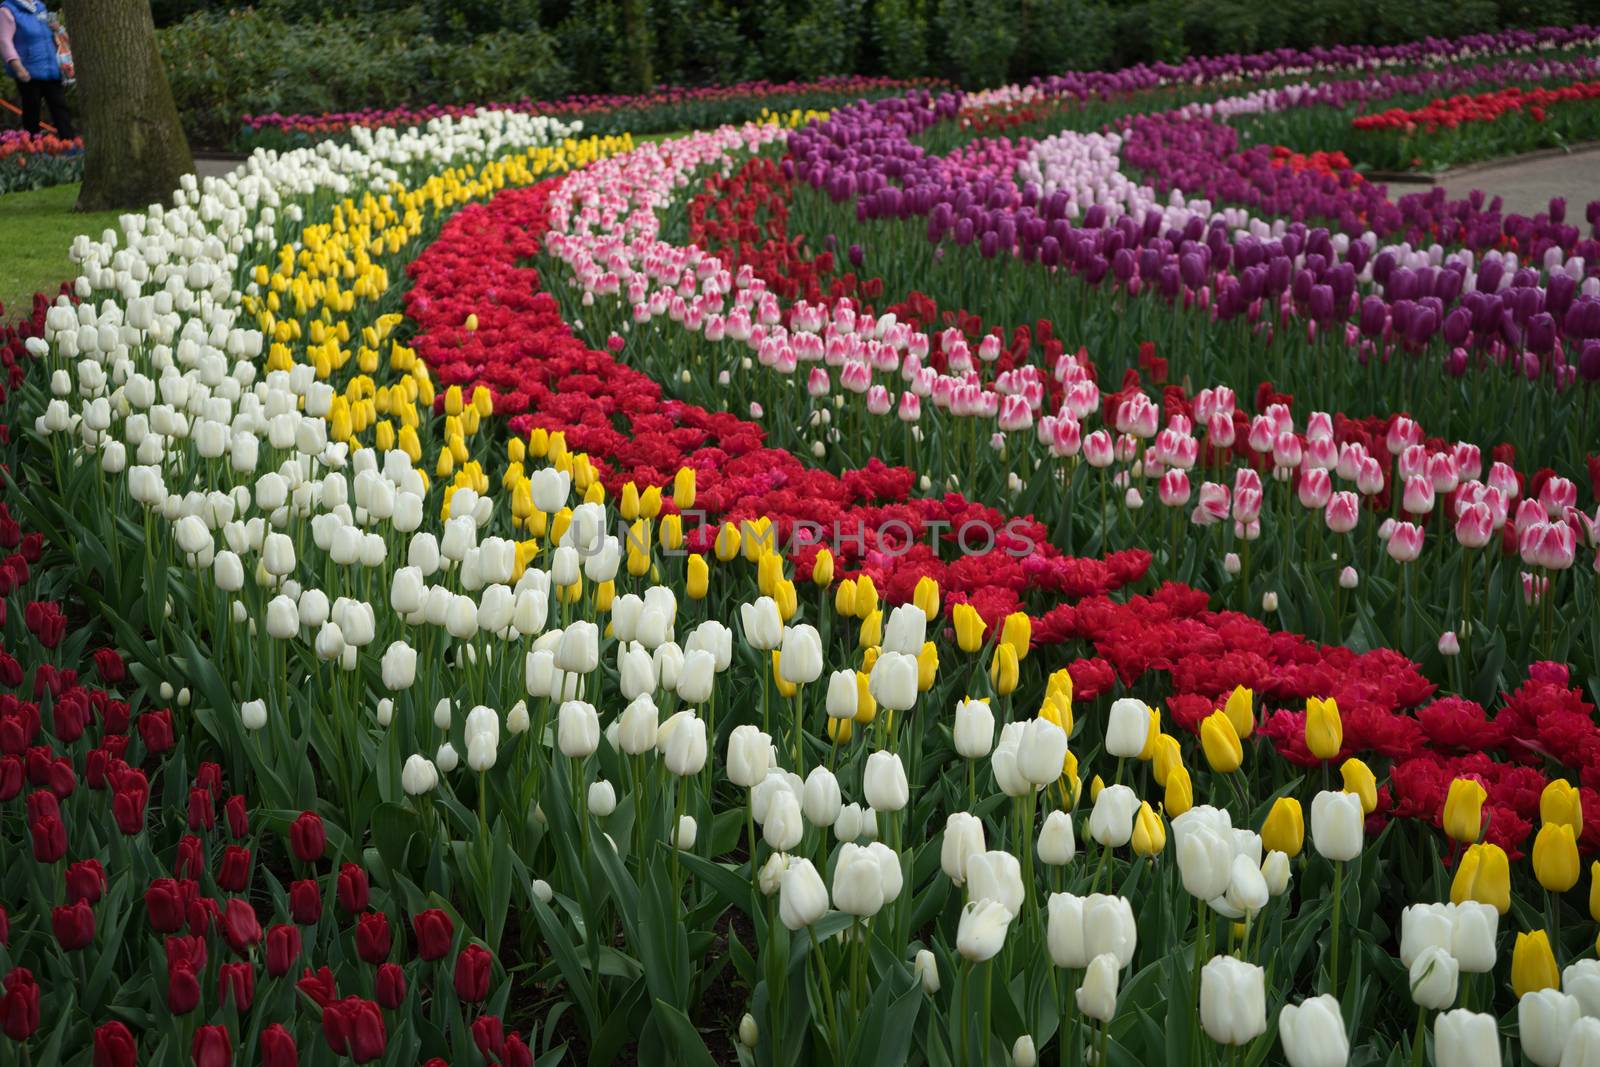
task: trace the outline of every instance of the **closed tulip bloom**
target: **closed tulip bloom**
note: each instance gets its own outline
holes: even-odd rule
[[[1062,866],[1073,860],[1076,850],[1075,837],[1071,817],[1065,811],[1053,810],[1045,817],[1038,839],[1037,848],[1040,861],[1052,866]]]
[[[1350,1048],[1338,1000],[1332,995],[1326,994],[1305,999],[1300,1005],[1285,1004],[1279,1014],[1279,1036],[1289,1067],[1344,1067],[1348,1061]]]
[[[985,623],[975,608],[969,603],[959,603],[952,606],[952,623],[956,633],[958,646],[964,652],[969,654],[977,652],[983,645],[985,634]]]
[[[1175,767],[1168,773],[1165,785],[1163,804],[1169,817],[1176,817],[1189,810],[1193,805],[1193,788],[1191,776],[1187,768],[1180,765]]]
[[[1443,830],[1455,841],[1470,845],[1476,843],[1481,836],[1481,813],[1487,794],[1483,785],[1474,779],[1459,778],[1452,781],[1449,787],[1443,814]]]
[[[572,759],[581,759],[593,754],[598,747],[599,733],[598,715],[593,705],[581,701],[569,700],[561,705],[558,712],[558,746],[563,755]]]
[[[1025,898],[1025,888],[1022,881],[1020,862],[1016,856],[1002,850],[991,850],[969,856],[965,872],[969,899],[993,899],[1004,905],[1013,916],[1019,914]]]
[[[776,603],[772,598],[763,596],[753,603],[740,605],[741,622],[746,642],[750,647],[759,651],[766,651],[778,648],[786,636]]]
[[[1032,1036],[1025,1034],[1018,1037],[1013,1045],[1011,1053],[1011,1061],[1012,1067],[1036,1067],[1038,1061],[1037,1052]]]
[[[1086,898],[1083,908],[1084,942],[1090,958],[1108,952],[1117,959],[1119,967],[1126,967],[1131,963],[1137,947],[1137,927],[1131,905],[1127,898],[1106,894],[1094,894]]]
[[[406,761],[402,769],[401,780],[404,791],[411,796],[419,796],[427,793],[438,785],[438,773],[434,764],[421,754],[412,754]]]
[[[1047,719],[1035,718],[1026,722],[1020,741],[1017,762],[1018,771],[1030,782],[1037,786],[1049,785],[1061,777],[1068,748],[1067,735],[1058,725]]]
[[[1500,1040],[1495,1017],[1488,1014],[1474,1013],[1464,1009],[1456,1009],[1439,1014],[1434,1023],[1435,1048],[1434,1063],[1454,1067],[1501,1067]]]
[[[782,634],[778,668],[782,679],[793,685],[809,684],[821,676],[823,663],[820,636],[814,626],[804,625],[784,627]],[[912,660],[912,690],[915,691],[915,664]]]
[[[1264,980],[1263,969],[1230,956],[1217,956],[1204,965],[1201,974],[1200,1009],[1202,1027],[1210,1038],[1220,1044],[1238,1046],[1246,1045],[1266,1031]]]
[[[958,754],[966,759],[981,759],[989,755],[994,742],[995,717],[987,700],[976,700],[970,698],[960,701],[956,706],[953,733],[955,747]]]
[[[697,717],[692,710],[685,709],[676,713],[659,727],[657,737],[657,747],[669,772],[682,777],[696,775],[703,769],[707,756],[707,738],[705,721]]]
[[[1115,1013],[1120,974],[1120,968],[1116,957],[1108,953],[1102,953],[1090,960],[1082,982],[1075,995],[1078,1008],[1083,1015],[1103,1024],[1111,1021]]]
[[[1104,788],[1096,799],[1091,814],[1089,825],[1090,836],[1103,846],[1117,848],[1128,844],[1133,832],[1133,820],[1141,802],[1130,787],[1118,784]]]
[[[1275,802],[1262,826],[1261,833],[1263,847],[1270,851],[1280,851],[1292,858],[1298,856],[1303,846],[1305,831],[1302,809],[1298,800],[1292,797],[1280,797]]]
[[[804,822],[799,801],[793,792],[786,789],[774,795],[763,822],[763,838],[769,846],[777,852],[786,852],[796,847],[801,841],[804,831]]]
[[[914,707],[918,693],[918,662],[915,655],[884,650],[869,672],[869,692],[877,703],[892,711],[904,711]]]
[[[1270,898],[1265,879],[1258,864],[1249,855],[1239,854],[1234,857],[1230,869],[1229,884],[1222,902],[1226,907],[1216,909],[1226,914],[1233,913],[1232,918],[1252,915],[1264,908]],[[1217,908],[1217,903],[1213,901],[1212,907]]]
[[[1536,835],[1532,853],[1532,861],[1536,877],[1542,887],[1548,891],[1558,893],[1565,892],[1575,886],[1579,878],[1580,863],[1573,827],[1567,824],[1547,822]]]
[[[866,801],[875,811],[895,812],[905,807],[909,799],[909,787],[903,766],[898,754],[880,750],[869,755],[864,771],[863,790]]]
[[[1150,710],[1142,700],[1136,700],[1131,697],[1124,697],[1111,705],[1110,715],[1106,722],[1106,753],[1121,759],[1136,759],[1143,750],[1150,731]]]
[[[1015,691],[1019,681],[1019,663],[1014,649],[1010,644],[1001,643],[995,647],[990,668],[991,683],[998,695],[1005,696]]]
[[[1360,798],[1352,794],[1330,791],[1318,792],[1312,803],[1312,836],[1317,852],[1325,858],[1337,862],[1352,860],[1361,853],[1364,818]]]
[[[1157,855],[1165,849],[1167,836],[1165,826],[1148,802],[1142,802],[1136,814],[1131,842],[1135,854],[1144,857],[1151,857]]]
[[[1562,1067],[1600,1067],[1600,1019],[1587,1016],[1579,1019],[1569,1032],[1560,1063]]]
[[[941,987],[937,960],[932,951],[927,949],[920,949],[916,955],[913,965],[913,973],[921,985],[924,992],[930,996],[937,994]]]
[[[839,910],[858,917],[869,918],[877,914],[884,905],[883,887],[877,859],[866,848],[853,844],[844,844],[836,862],[832,888],[833,905]]]
[[[989,961],[1002,949],[1013,914],[998,902],[990,899],[968,901],[962,910],[957,930],[957,950],[965,960],[975,963]]]
[[[1226,891],[1230,880],[1234,850],[1231,838],[1219,833],[1209,825],[1200,824],[1177,834],[1176,857],[1182,882],[1186,891],[1198,899],[1208,901],[1222,896]]]
[[[941,869],[957,887],[965,885],[967,864],[970,858],[986,851],[985,836],[982,820],[966,812],[953,812],[948,815],[942,839],[940,857]]]
[[[1290,883],[1291,873],[1289,857],[1281,851],[1273,851],[1268,853],[1262,862],[1261,871],[1271,897],[1276,898],[1286,892]]]
[[[711,652],[699,649],[686,653],[675,690],[681,700],[689,704],[703,703],[710,698],[715,680],[715,659]]]
[[[1375,810],[1377,802],[1377,785],[1375,776],[1369,767],[1360,759],[1351,756],[1341,766],[1344,791],[1360,797],[1364,813],[1369,815]]]
[[[1402,911],[1399,956],[1404,966],[1411,967],[1426,948],[1437,947],[1450,951],[1454,934],[1456,905],[1427,903],[1408,906]]]
[[[653,700],[647,693],[636,698],[627,705],[618,720],[617,741],[623,752],[629,755],[641,755],[654,749],[658,729],[658,710]]]
[[[1588,959],[1577,961],[1567,966],[1562,972],[1561,989],[1577,999],[1584,1017],[1600,1020],[1600,960]]]
[[[381,675],[384,686],[391,691],[397,692],[408,689],[415,682],[417,659],[417,652],[404,641],[395,641],[387,647],[381,661]]]
[[[1086,898],[1066,893],[1053,893],[1048,900],[1047,944],[1052,960],[1056,966],[1069,969],[1086,967],[1091,960],[1084,934],[1084,912]]]
[[[1307,702],[1305,726],[1305,740],[1307,748],[1319,759],[1330,760],[1336,758],[1343,745],[1342,721],[1336,701],[1329,699],[1310,698]]]
[[[1243,752],[1239,737],[1225,712],[1217,711],[1202,720],[1200,733],[1203,752],[1212,770],[1221,773],[1230,773],[1239,769],[1243,759]]]
[[[1006,617],[1002,626],[1000,641],[1012,648],[1019,662],[1026,658],[1031,647],[1032,633],[1031,619],[1025,612],[1017,611],[1010,614]]]
[[[1452,937],[1450,949],[1464,973],[1488,973],[1494,969],[1497,956],[1497,933],[1499,912],[1490,904],[1467,900],[1454,904]]]
[[[806,821],[820,828],[831,827],[837,819],[842,806],[841,790],[836,777],[826,767],[819,765],[808,774],[803,787],[802,808]]]
[[[779,914],[784,926],[792,932],[810,926],[828,912],[828,892],[819,873],[809,859],[792,859],[782,877],[779,892]]]
[[[728,777],[733,784],[742,788],[752,788],[765,778],[769,769],[772,749],[771,737],[754,725],[744,724],[733,729],[728,737],[726,763]]]
[[[882,647],[885,652],[897,652],[914,656],[919,653],[925,638],[927,617],[917,604],[903,604],[891,609],[883,634]]]
[[[1510,906],[1510,885],[1509,860],[1504,850],[1490,842],[1469,846],[1459,862],[1456,874],[1452,882],[1451,901],[1458,904],[1467,901],[1475,901],[1494,906],[1501,916],[1506,914]]]
[[[1446,1010],[1453,1004],[1457,994],[1459,974],[1459,964],[1444,947],[1429,945],[1421,950],[1409,965],[1409,986],[1413,1001],[1420,1007],[1431,1010]]]
[[[1540,819],[1544,824],[1558,823],[1570,826],[1575,836],[1581,835],[1583,823],[1581,799],[1577,789],[1564,779],[1556,779],[1547,784],[1540,797]]]
[[[1563,993],[1557,988],[1545,988],[1520,996],[1518,1006],[1518,1033],[1524,1057],[1537,1067],[1559,1067],[1569,1034],[1581,1015],[1580,1005],[1576,998]]]
[[[1559,988],[1559,974],[1547,933],[1543,929],[1531,932],[1519,932],[1515,942],[1511,966],[1513,991],[1519,999],[1529,993],[1544,989]]]
[[[825,703],[826,712],[829,717],[840,719],[851,719],[855,717],[858,707],[858,688],[855,670],[847,668],[830,673]]]

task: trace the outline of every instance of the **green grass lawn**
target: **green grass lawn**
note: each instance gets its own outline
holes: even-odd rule
[[[74,237],[81,233],[100,234],[107,226],[115,227],[119,212],[79,213],[73,210],[79,187],[76,183],[0,195],[0,302],[4,302],[6,319],[14,319],[31,305],[31,295],[38,291],[55,292],[61,282],[74,277],[78,271],[66,255]]]

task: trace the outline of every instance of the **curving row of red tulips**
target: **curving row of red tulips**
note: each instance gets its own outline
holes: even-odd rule
[[[1459,94],[1448,98],[1431,100],[1427,105],[1411,109],[1393,108],[1380,112],[1356,116],[1350,123],[1355,130],[1391,130],[1411,134],[1416,132],[1431,133],[1441,129],[1454,129],[1465,124],[1494,122],[1509,114],[1525,113],[1536,122],[1542,122],[1551,107],[1600,99],[1600,81],[1585,81],[1549,88],[1538,86],[1527,88],[1514,85],[1474,95]]]

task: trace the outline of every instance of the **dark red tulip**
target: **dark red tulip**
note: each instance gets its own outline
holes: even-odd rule
[[[265,954],[267,975],[274,978],[286,976],[292,969],[302,950],[302,944],[300,930],[292,924],[277,924],[267,930],[265,938],[266,949]]]
[[[397,1010],[405,1000],[407,989],[405,972],[399,965],[392,963],[384,963],[378,967],[375,979],[375,999],[386,1010]]]
[[[241,795],[235,794],[228,799],[225,806],[225,812],[230,836],[237,840],[244,838],[249,835],[249,822],[245,798]]]
[[[200,764],[195,777],[195,787],[206,789],[215,801],[221,798],[222,790],[222,772],[220,764],[208,761]]]
[[[69,902],[86,901],[91,904],[98,903],[108,886],[106,874],[99,861],[92,859],[76,862],[68,867],[66,874],[67,898]]]
[[[321,919],[323,904],[319,886],[314,880],[299,880],[290,885],[290,907],[291,915],[295,923],[304,926],[316,925]]]
[[[324,855],[326,848],[326,834],[321,818],[313,812],[307,811],[301,813],[290,826],[290,840],[292,849],[297,859],[304,863],[314,863]]]
[[[259,1043],[261,1067],[298,1067],[298,1050],[292,1034],[280,1024],[274,1023],[264,1028],[261,1033]]]
[[[30,969],[15,966],[0,983],[0,1029],[13,1041],[26,1042],[39,1027],[39,988]]]
[[[470,1028],[474,1043],[482,1055],[487,1059],[491,1058],[498,1060],[503,1054],[505,1043],[504,1027],[500,1017],[490,1014],[483,1014],[473,1021]]]
[[[254,908],[243,898],[230,898],[223,910],[221,923],[224,938],[235,953],[242,956],[262,939],[262,930]]]
[[[64,858],[67,845],[65,828],[59,817],[52,815],[46,815],[30,824],[30,830],[33,854],[36,861],[45,864],[52,864]]]
[[[205,937],[197,935],[174,935],[167,938],[164,945],[166,958],[169,968],[179,964],[186,964],[196,972],[204,972],[208,959],[208,951]]]
[[[330,969],[325,966],[314,972],[309,968],[305,969],[301,978],[297,983],[297,988],[314,1002],[325,1009],[329,1004],[335,1001],[338,995],[334,977]]]
[[[225,1005],[230,994],[238,1011],[243,1012],[248,1011],[253,1001],[255,989],[255,974],[253,964],[246,962],[232,962],[220,965],[218,975],[218,1002]]]
[[[170,709],[160,709],[143,713],[137,721],[138,730],[147,752],[153,755],[162,755],[174,748],[175,740]]]
[[[215,1025],[204,1025],[196,1030],[192,1044],[192,1056],[195,1067],[231,1067],[232,1059],[232,1040],[225,1026]]]
[[[204,856],[204,843],[198,836],[186,835],[180,839],[174,873],[180,878],[197,881],[203,876],[206,868]]]
[[[10,931],[8,915],[4,906],[0,904],[0,947],[5,947],[9,945],[9,939]]]
[[[469,944],[461,950],[457,958],[454,974],[454,986],[458,998],[465,1003],[479,1003],[487,998],[493,957],[483,945]]]
[[[440,909],[428,909],[417,914],[412,920],[420,958],[425,961],[435,961],[449,954],[453,938],[453,924],[448,914]]]
[[[214,801],[211,793],[204,788],[196,787],[190,790],[188,798],[188,826],[191,831],[208,831],[214,828],[216,819]]]
[[[358,997],[352,996],[325,1005],[323,1012],[323,1032],[330,1049],[337,1054],[349,1056],[356,1064],[367,1063],[381,1058],[386,1048],[387,1040],[381,1009],[377,1003]]]
[[[107,685],[114,686],[123,681],[126,675],[125,662],[115,649],[107,647],[96,650],[92,657],[96,670]]]
[[[20,794],[25,781],[23,760],[18,756],[13,754],[0,757],[0,802],[8,802]],[[14,720],[4,720],[8,724]],[[4,724],[0,722],[0,730]]]
[[[364,914],[358,921],[355,932],[355,941],[358,955],[363,961],[374,965],[384,962],[388,957],[392,944],[392,936],[386,914],[381,912]]]
[[[127,836],[134,836],[145,828],[145,816],[148,799],[148,784],[141,772],[136,779],[125,775],[113,792],[112,807],[113,818],[120,832]]]
[[[235,845],[228,845],[225,849],[216,878],[218,886],[226,892],[241,893],[247,890],[250,877],[251,851],[247,848]]]
[[[93,942],[96,926],[94,910],[89,903],[81,900],[74,904],[55,907],[52,911],[52,930],[62,949],[69,952],[82,950]]]
[[[150,924],[153,930],[160,933],[174,933],[182,928],[184,920],[184,904],[177,881],[171,878],[160,878],[152,882],[145,892],[145,903]]]
[[[353,863],[347,863],[341,866],[338,876],[336,897],[341,908],[349,914],[359,914],[367,909],[370,896],[370,888],[367,875],[363,868]]]
[[[194,1010],[199,1004],[201,993],[195,968],[186,960],[173,961],[169,960],[167,1000],[169,1011],[176,1015],[184,1015]]]
[[[126,1025],[119,1021],[113,1020],[103,1024],[95,1030],[93,1042],[93,1067],[135,1067],[138,1051],[136,1042]]]
[[[507,1038],[501,1060],[502,1067],[534,1067],[535,1060],[532,1052],[518,1034],[512,1033]]]

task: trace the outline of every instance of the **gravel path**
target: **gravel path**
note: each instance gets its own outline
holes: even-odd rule
[[[1513,161],[1447,173],[1439,178],[1451,199],[1465,197],[1472,189],[1503,197],[1506,212],[1531,215],[1548,210],[1549,200],[1558,196],[1567,198],[1569,219],[1582,226],[1585,205],[1591,200],[1600,199],[1600,145],[1572,153]],[[1407,188],[1397,184],[1390,188],[1391,196],[1403,195]]]

